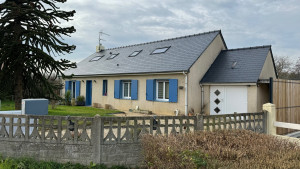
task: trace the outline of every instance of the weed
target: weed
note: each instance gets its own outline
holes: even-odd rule
[[[142,144],[145,164],[150,168],[246,168],[300,168],[300,147],[297,145],[286,140],[282,140],[270,135],[260,134],[244,130],[238,130],[228,131],[225,130],[221,131],[210,132],[206,131],[200,131],[195,133],[165,137],[163,136],[157,136],[145,135],[142,139]]]

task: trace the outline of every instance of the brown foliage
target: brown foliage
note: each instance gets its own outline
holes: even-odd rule
[[[233,131],[217,131],[213,132],[201,131],[194,134],[179,135],[166,137],[162,136],[152,136],[148,135],[143,137],[142,142],[145,163],[150,168],[300,168],[300,148],[296,144],[267,135],[263,134],[258,134],[253,132],[242,130],[237,130]]]

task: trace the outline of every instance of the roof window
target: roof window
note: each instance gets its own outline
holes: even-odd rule
[[[111,56],[107,58],[107,60],[114,59],[119,53],[115,54],[111,54]]]
[[[138,55],[142,50],[138,50],[140,51],[134,51],[131,55],[130,53],[129,57],[134,57]]]
[[[97,56],[95,57],[90,60],[90,62],[97,61],[101,59],[103,57],[104,57],[104,55],[102,56]]]
[[[165,53],[171,46],[168,47],[158,48],[154,50],[151,54],[156,54]]]

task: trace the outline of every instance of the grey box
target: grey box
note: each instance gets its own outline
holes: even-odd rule
[[[48,103],[49,103],[48,99],[22,99],[22,115],[26,115],[24,114],[31,115],[48,115]]]

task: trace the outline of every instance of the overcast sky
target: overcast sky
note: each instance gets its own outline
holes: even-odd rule
[[[95,52],[95,48],[98,43],[98,32],[101,30],[111,36],[102,36],[106,41],[101,42],[105,47],[109,48],[164,39],[193,34],[215,30],[221,30],[228,48],[236,48],[265,45],[272,45],[273,56],[288,56],[296,61],[300,56],[300,0],[202,0],[102,0],[69,0],[62,5],[58,4],[64,10],[76,10],[76,14],[73,21],[67,24],[74,25],[77,30],[67,41],[77,46],[77,48],[72,54],[63,56],[67,59],[78,62]]]

